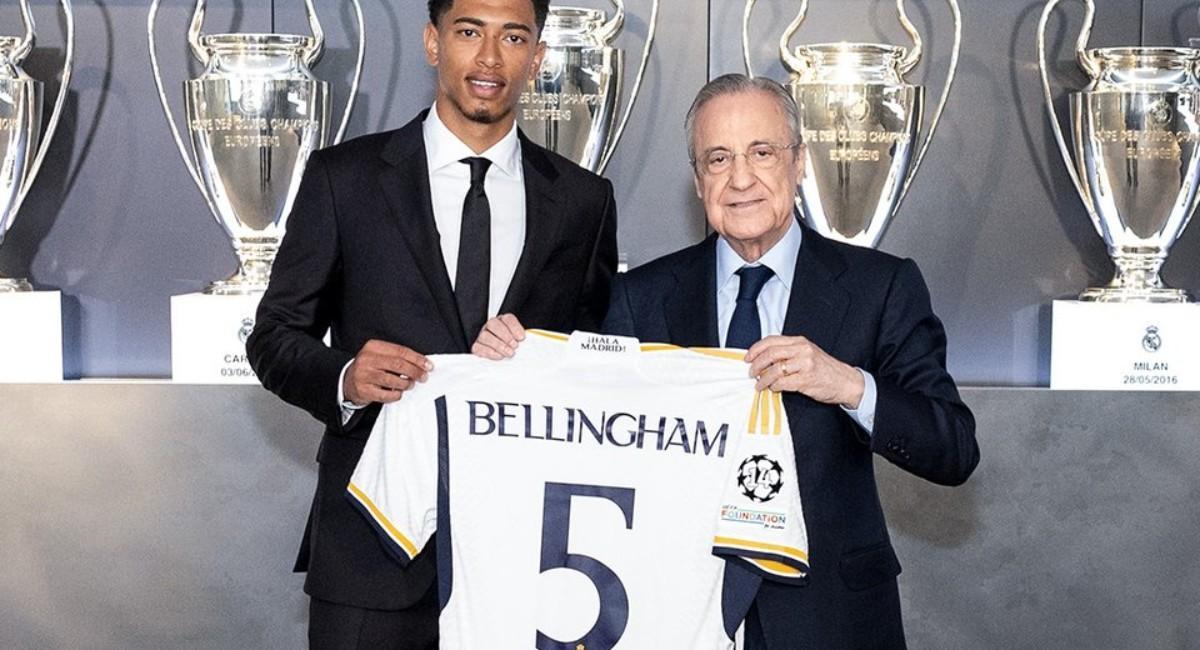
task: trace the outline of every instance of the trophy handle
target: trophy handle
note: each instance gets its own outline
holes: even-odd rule
[[[172,135],[186,168],[209,208],[213,216],[219,220],[219,214],[208,193],[200,176],[199,172],[184,143],[166,95],[157,56],[155,33],[155,25],[157,14],[161,0],[152,0],[147,19],[147,33],[151,66],[161,106],[168,122]],[[208,53],[199,43],[199,28],[203,21],[205,0],[198,0],[188,33],[188,40],[194,54],[207,66]]]
[[[1039,67],[1045,101],[1053,133],[1070,178],[1085,206],[1097,232],[1103,234],[1101,223],[1089,194],[1085,189],[1078,172],[1075,158],[1067,144],[1054,105],[1054,99],[1049,80],[1046,51],[1046,29],[1050,15],[1061,0],[1048,0],[1039,22],[1037,43],[1039,60]],[[1097,62],[1085,52],[1087,43],[1094,20],[1095,7],[1092,0],[1083,0],[1086,6],[1085,24],[1076,45],[1077,55],[1081,66],[1091,75],[1100,70]]]
[[[20,0],[19,4],[24,31],[23,36],[17,48],[14,49],[12,59],[14,63],[19,63],[24,60],[35,45],[36,37],[36,30],[34,18],[29,5],[28,0]]]
[[[305,0],[305,8],[311,31],[314,39],[312,47],[305,50],[302,58],[306,66],[312,67],[320,58],[324,52],[325,40],[324,32],[314,7],[313,0]]]
[[[947,0],[953,16],[955,36],[947,75],[939,102],[932,116],[928,129],[912,166],[909,171],[903,188],[898,198],[897,207],[904,200],[928,150],[945,109],[951,88],[956,77],[962,38],[962,21],[960,8],[957,0]],[[901,14],[901,21],[914,40],[914,49],[901,65],[906,72],[912,67],[904,68],[912,58],[912,65],[916,65],[921,56],[922,40],[903,10],[903,0],[896,0]]]
[[[201,33],[206,11],[206,0],[197,0],[194,9],[187,34],[187,40],[191,50],[196,59],[200,61],[205,68],[210,64],[211,54],[201,43]],[[152,49],[152,62],[154,58],[153,47]],[[152,8],[152,12],[156,12],[157,8]]]
[[[742,46],[744,62],[747,75],[753,78],[752,62],[750,54],[749,37],[750,23],[751,15],[757,0],[746,0],[743,13],[742,34]]]
[[[915,26],[908,17],[903,0],[896,0],[900,23],[914,44],[900,64],[901,74],[906,74],[914,68],[920,61],[923,50],[923,40]],[[958,16],[958,9],[956,5],[953,10],[956,17],[956,21],[960,20]]]
[[[365,25],[362,8],[359,0],[352,0],[358,26],[358,42],[355,71],[340,126],[333,140],[333,144],[338,144],[343,140],[349,121],[350,117],[358,96],[358,90],[363,71],[365,52]],[[316,25],[315,13],[311,13],[312,19],[312,24]]]
[[[60,122],[68,91],[73,69],[75,35],[73,10],[69,0],[60,0],[65,19],[66,38],[64,54],[64,63],[60,85],[46,129],[42,135],[37,152],[11,210],[15,213],[19,209],[40,169]],[[34,40],[33,31],[34,25],[31,13],[25,20],[27,33],[21,47],[32,47]],[[27,2],[22,0],[21,4],[23,17],[28,11]]]
[[[810,70],[812,66],[810,61],[792,52],[789,43],[793,36],[800,28],[806,17],[808,0],[802,0],[800,10],[781,37],[779,43],[780,54],[787,67],[793,72],[802,76]],[[747,57],[747,64],[749,67],[749,61]],[[748,35],[744,33],[744,38]]]
[[[624,25],[626,13],[624,4],[624,0],[611,0],[616,9],[615,15],[596,32],[601,40],[606,43],[610,42],[615,39],[617,35]]]
[[[601,159],[597,172],[602,175],[622,137],[640,93],[640,89],[644,78],[655,36],[659,11],[660,0],[653,0],[649,24],[641,60],[630,96],[629,102],[616,130]],[[624,9],[622,0],[612,0],[618,7],[619,20],[623,23],[624,19]],[[616,15],[609,23],[610,26],[618,21]]]

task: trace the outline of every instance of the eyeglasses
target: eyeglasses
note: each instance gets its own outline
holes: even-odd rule
[[[746,151],[742,153],[735,153],[725,149],[715,149],[706,153],[698,160],[691,162],[707,175],[718,176],[729,172],[733,167],[735,159],[739,156],[744,156],[749,164],[757,170],[765,171],[777,167],[781,161],[783,152],[797,148],[799,144],[784,145],[768,143],[760,143],[752,146]]]

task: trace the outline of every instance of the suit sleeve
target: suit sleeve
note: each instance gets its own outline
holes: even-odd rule
[[[617,241],[616,237],[617,221],[616,206],[611,182],[604,178],[603,183],[603,202],[598,230],[593,245],[575,321],[577,329],[595,331],[603,321],[609,305],[610,293],[617,263]]]
[[[957,485],[965,482],[980,461],[973,415],[960,398],[955,383],[946,369],[946,338],[943,326],[933,312],[928,291],[917,266],[910,260],[904,260],[893,277],[883,313],[877,350],[878,367],[873,370],[877,391],[875,430],[870,442],[873,450],[907,471],[938,484]]]
[[[637,336],[628,294],[627,283],[624,275],[618,275],[614,280],[607,314],[604,320],[600,331],[605,334],[621,336]]]
[[[328,172],[317,151],[310,157],[287,224],[287,230],[273,265],[271,282],[258,307],[254,331],[247,341],[248,359],[264,387],[290,403],[304,409],[336,430],[341,430],[341,414],[336,398],[341,369],[354,357],[352,353],[327,347],[322,340],[330,325],[338,296],[341,267],[340,248],[334,202]]]

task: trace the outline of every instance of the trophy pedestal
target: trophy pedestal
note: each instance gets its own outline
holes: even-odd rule
[[[0,382],[27,383],[58,382],[63,380],[61,294],[57,291],[39,291],[33,292],[0,293]]]
[[[1051,367],[1051,388],[1057,390],[1200,391],[1200,338],[1194,334],[1200,330],[1200,304],[1129,304],[1068,301],[1054,301]]]
[[[171,297],[172,373],[173,381],[179,383],[210,384],[259,384],[258,379],[246,360],[245,341],[253,329],[255,312],[262,295],[209,295],[196,293]]]

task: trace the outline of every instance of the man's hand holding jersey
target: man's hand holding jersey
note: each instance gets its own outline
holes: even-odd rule
[[[396,401],[418,381],[425,381],[434,365],[425,356],[407,347],[379,340],[371,339],[363,346],[344,373],[343,391],[345,400],[361,407],[374,402],[388,403]]]
[[[856,409],[862,400],[865,388],[865,382],[861,371],[834,358],[804,337],[773,335],[764,338],[753,345],[747,352],[746,359],[751,365],[750,374],[757,379],[756,390],[769,389],[776,392],[797,392],[823,403],[841,405],[849,409]]]
[[[493,360],[502,360],[512,357],[521,341],[525,340],[525,329],[517,318],[511,314],[501,314],[487,321],[471,349],[471,353],[477,356]]]

